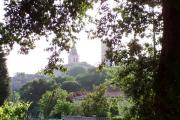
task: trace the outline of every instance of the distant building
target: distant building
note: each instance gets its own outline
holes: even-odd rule
[[[75,101],[81,101],[82,100],[87,96],[88,92],[84,91],[76,91],[78,92],[73,92],[71,96],[69,96],[70,100]]]
[[[101,42],[101,62],[103,63],[104,62],[107,66],[111,66],[111,62],[110,61],[106,59],[106,52],[108,51],[108,47],[107,47],[106,43]]]
[[[123,92],[118,88],[109,87],[105,93],[105,96],[108,97],[118,97],[123,95]]]
[[[101,62],[105,61],[106,59],[106,55],[105,57],[106,53],[106,52],[108,49],[107,45],[105,43],[101,42]]]
[[[105,98],[106,97],[116,98],[124,95],[124,94],[120,89],[116,87],[117,88],[112,87],[108,87],[105,93],[104,94]],[[75,92],[72,92],[72,93],[69,97],[70,100],[75,101],[80,101],[85,99],[89,93],[90,93],[92,92],[84,91],[79,91]]]
[[[70,51],[68,58],[68,64],[72,64],[79,63],[79,56],[77,52],[77,50],[75,45],[74,43]]]

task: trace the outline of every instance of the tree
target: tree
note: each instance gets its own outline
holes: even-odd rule
[[[76,78],[72,77],[66,76],[68,77],[58,77],[54,78],[54,80],[58,85],[62,85],[63,82],[68,81],[75,81],[75,79]]]
[[[69,92],[73,92],[80,91],[81,87],[78,82],[74,81],[66,81],[62,83],[61,88]]]
[[[81,26],[75,29],[77,24],[82,25],[82,22],[72,21],[75,19],[80,18],[84,15],[86,10],[92,6],[90,1],[82,0],[84,1],[69,1],[71,0],[63,1],[62,3],[56,0],[48,0],[44,1],[40,0],[32,0],[8,1],[4,0],[6,13],[5,18],[5,23],[0,23],[0,46],[6,47],[6,53],[13,48],[14,43],[18,43],[21,47],[21,53],[27,54],[29,50],[35,48],[34,42],[44,35],[47,37],[51,34],[56,34],[50,45],[47,49],[49,51],[53,51],[52,55],[49,59],[49,62],[47,66],[45,71],[46,73],[50,72],[52,73],[51,69],[59,69],[64,70],[63,66],[60,64],[63,60],[59,58],[59,51],[65,50],[69,50],[70,46],[70,42],[75,39],[75,36],[71,34],[73,31],[76,32],[80,30]],[[0,106],[7,97],[9,92],[8,87],[8,80],[5,81],[7,74],[6,70],[3,70],[5,68],[4,55],[2,55],[0,59],[2,60],[1,65],[2,71],[3,73],[1,77],[1,82],[0,92],[1,97]],[[59,64],[57,67],[55,64]]]
[[[48,90],[49,90],[53,89],[55,85],[53,83],[46,81],[42,79],[38,79],[40,80],[35,80],[31,82],[28,83],[21,88],[19,92],[20,92],[20,96],[22,100],[27,101],[37,102],[40,98],[42,94],[46,92]]]
[[[30,107],[30,111],[32,115],[36,116],[39,112],[39,107],[38,103],[41,97],[46,91],[54,89],[56,86],[53,82],[49,82],[45,80],[41,79],[37,80],[36,80],[28,83],[23,86],[19,91],[20,95],[20,99],[26,102],[32,102],[32,103]]]
[[[157,71],[159,55],[157,48],[162,36],[162,15],[160,11],[156,10],[160,5],[160,1],[148,0],[130,0],[124,1],[118,0],[120,1],[115,1],[116,6],[112,8],[112,6],[108,7],[109,2],[103,2],[100,8],[100,12],[101,18],[95,20],[97,26],[97,30],[92,34],[101,39],[103,43],[107,45],[108,49],[106,53],[106,56],[109,61],[117,66],[121,66],[118,69],[117,74],[113,74],[115,79],[120,82],[120,87],[124,88],[126,95],[134,101],[134,105],[131,109],[130,115],[130,119],[134,119],[141,120],[147,119],[148,120],[155,119],[154,99],[155,93],[154,85],[156,85],[155,78]],[[129,40],[128,44],[124,44],[123,37],[127,37]],[[146,43],[143,46],[141,42],[143,39],[147,39]]]
[[[159,120],[168,120],[172,119],[176,120],[180,118],[180,110],[178,106],[180,105],[179,101],[180,99],[180,94],[179,90],[180,86],[180,76],[179,78],[180,72],[179,74],[180,68],[180,51],[179,53],[180,39],[179,35],[180,33],[180,29],[179,31],[180,23],[178,22],[180,19],[180,4],[178,0],[174,0],[170,1],[162,0],[162,4],[163,8],[162,12],[164,20],[163,38],[162,43],[162,48],[159,66],[157,78],[155,85],[156,87],[156,100],[155,98],[156,104],[155,103],[156,113],[156,119]]]
[[[161,14],[157,14],[154,11],[148,12],[146,8],[149,6],[149,8],[153,8],[157,5],[160,5],[162,2],[163,12],[163,20],[164,24],[162,46],[162,51],[157,78],[154,84],[155,88],[156,95],[155,104],[157,120],[161,120],[168,119],[173,116],[178,117],[179,113],[179,109],[177,108],[179,99],[179,91],[175,88],[179,88],[179,75],[178,77],[179,55],[179,21],[180,17],[179,2],[178,0],[173,0],[169,1],[165,0],[128,0],[124,2],[118,1],[117,0],[117,4],[122,3],[118,8],[112,9],[118,11],[122,16],[120,20],[118,21],[115,20],[117,14],[113,14],[109,13],[105,14],[106,11],[110,11],[103,5],[102,7],[105,11],[101,11],[105,16],[100,21],[99,37],[102,38],[109,48],[109,52],[107,52],[107,56],[111,62],[118,64],[121,59],[121,56],[119,56],[118,47],[116,46],[121,46],[122,35],[127,34],[125,35],[132,34],[135,38],[138,36],[144,36],[147,29],[152,23],[156,26],[152,30],[158,30],[153,33],[159,34],[161,31],[162,24],[158,28],[161,18]],[[74,19],[84,14],[87,9],[92,6],[91,2],[84,0],[75,1],[67,0],[62,2],[57,5],[54,0],[41,1],[29,0],[27,1],[23,0],[21,1],[11,1],[6,7],[6,24],[3,28],[2,35],[2,43],[7,44],[11,47],[15,41],[23,46],[22,51],[26,52],[29,48],[33,48],[34,41],[31,41],[30,37],[37,34],[43,35],[47,33],[52,31],[56,35],[52,42],[53,46],[48,49],[53,51],[50,61],[48,65],[49,68],[58,68],[54,64],[61,59],[58,59],[58,50],[55,48],[59,47],[61,51],[69,48],[68,43],[71,38],[73,38],[72,34],[69,33],[71,27],[74,30],[76,23]],[[156,20],[150,18],[157,18],[157,22]],[[101,0],[102,4],[105,2]],[[173,103],[170,106],[169,103]],[[75,29],[77,31],[80,29]]]
[[[180,18],[180,6],[179,1],[174,0],[170,1],[164,0],[159,1],[159,0],[129,0],[123,5],[119,7],[122,14],[122,23],[120,20],[119,24],[122,28],[117,32],[117,29],[113,29],[115,24],[110,24],[114,20],[116,13],[115,15],[109,14],[102,20],[109,20],[107,25],[102,21],[101,22],[104,26],[99,29],[101,35],[108,35],[103,33],[103,32],[111,34],[111,32],[106,32],[107,28],[113,30],[111,31],[117,33],[113,36],[114,41],[109,39],[107,36],[105,43],[107,43],[110,52],[107,55],[111,61],[114,61],[113,58],[118,57],[122,57],[113,53],[118,53],[118,51],[113,51],[113,47],[120,43],[118,39],[123,34],[117,34],[120,33],[124,33],[124,32],[128,34],[133,32],[137,33],[141,36],[141,33],[145,32],[146,27],[149,26],[148,23],[152,23],[146,20],[153,20],[153,23],[161,23],[159,21],[155,21],[152,19],[146,19],[150,16],[155,14],[154,10],[148,14],[144,13],[143,6],[147,4],[150,8],[156,6],[160,3],[162,3],[163,11],[162,15],[163,17],[163,25],[164,23],[163,31],[162,48],[159,66],[158,73],[156,77],[157,78],[154,83],[153,87],[155,87],[155,102],[154,106],[155,114],[157,120],[178,119],[180,110],[177,106],[180,104],[176,102],[179,101],[179,97],[180,91],[176,88],[179,88],[179,73],[176,71],[179,71],[179,34],[179,25],[178,21]],[[123,11],[122,7],[123,8],[127,8],[127,11]],[[115,63],[121,60],[121,58],[119,58]],[[140,26],[144,24],[144,27]],[[157,28],[153,30],[158,30]],[[106,10],[108,9],[103,9]]]
[[[49,59],[48,65],[47,66],[45,72],[50,72],[52,73],[51,69],[59,69],[64,70],[64,68],[61,64],[62,60],[59,56],[61,51],[65,50],[68,51],[71,45],[71,43],[77,39],[73,33],[76,33],[80,31],[83,25],[82,16],[84,16],[87,9],[92,7],[92,0],[88,1],[84,0],[77,0],[73,1],[69,0],[64,1],[54,0],[33,0],[7,1],[5,0],[5,12],[6,10],[5,19],[5,24],[2,24],[1,36],[1,43],[11,48],[13,47],[14,43],[18,43],[21,47],[21,52],[27,54],[29,50],[34,48],[35,46],[34,42],[42,36],[46,37],[48,42],[50,42],[49,47],[45,50],[53,52]],[[52,39],[47,37],[52,35]]]
[[[110,105],[110,112],[112,116],[115,116],[119,115],[118,101],[118,99],[116,98],[111,98],[109,99]]]
[[[106,77],[107,77],[105,72],[104,71],[100,71],[102,72],[95,70],[97,69],[91,69],[87,71],[88,72],[82,73],[77,75],[76,78],[77,82],[81,85],[83,89],[89,90],[93,90],[93,87],[96,86],[100,85],[101,83],[105,82]]]
[[[72,115],[73,111],[74,113],[75,105],[74,107],[73,103],[70,102],[65,100],[58,100],[57,103],[54,108],[53,113],[54,114],[58,116],[58,118],[62,118],[62,116]]]
[[[57,101],[66,101],[67,97],[68,97],[68,93],[67,92],[63,90],[58,88],[59,89],[55,89],[52,91],[48,91],[42,95],[40,100],[39,102],[40,106],[40,110],[45,118],[47,118],[51,116],[52,117],[58,117],[59,119],[59,115],[61,119],[61,115],[58,111],[57,113],[58,110],[55,108],[59,102]]]
[[[77,79],[76,77],[78,83],[82,86],[82,88],[89,91],[93,89],[92,78],[91,80],[91,75],[87,73],[83,74],[81,74],[77,75]]]
[[[9,79],[7,70],[6,65],[6,61],[4,51],[3,52],[2,47],[0,47],[0,106],[3,105],[4,102],[8,97],[10,93],[10,79]]]
[[[127,98],[132,101],[132,105],[127,111],[124,116],[126,117],[126,119],[149,120],[155,119],[154,100],[155,92],[153,88],[153,84],[155,79],[154,76],[154,71],[156,74],[157,70],[158,59],[155,60],[153,54],[153,46],[145,44],[146,46],[139,44],[138,41],[131,41],[128,45],[127,49],[123,51],[121,55],[124,60],[122,61],[121,62],[119,66],[109,68],[109,74],[111,79],[109,80],[110,84],[112,84],[116,86],[119,86],[124,93]],[[143,52],[141,51],[145,51],[145,55]],[[158,58],[158,53],[156,57]]]
[[[108,116],[109,108],[110,107],[107,99],[104,95],[105,93],[106,88],[102,85],[98,87],[97,87],[95,91],[94,92],[89,94],[84,100],[82,103],[82,107],[84,115],[87,116],[91,116],[96,115],[98,117],[106,117]]]
[[[81,73],[85,73],[86,71],[86,69],[82,67],[78,66],[74,66],[76,67],[72,67],[68,72],[68,75],[76,77],[77,75]]]

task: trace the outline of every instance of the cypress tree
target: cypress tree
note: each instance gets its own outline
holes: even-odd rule
[[[8,73],[6,65],[6,60],[5,55],[3,51],[1,45],[0,48],[0,107],[8,97],[10,92],[10,84],[9,86],[10,80],[8,76]]]

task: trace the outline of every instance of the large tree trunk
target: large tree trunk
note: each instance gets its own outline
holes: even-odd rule
[[[179,120],[180,118],[180,6],[179,8],[169,2],[173,2],[170,0],[162,0],[163,5],[163,9],[164,29],[162,45],[162,50],[160,60],[159,68],[158,72],[157,79],[155,82],[156,87],[155,108],[156,116],[156,120]],[[176,1],[178,0],[173,0]]]
[[[9,84],[10,80],[8,76],[8,72],[6,66],[6,62],[5,55],[0,45],[0,106],[3,105],[4,102],[8,97],[10,93],[10,88]]]

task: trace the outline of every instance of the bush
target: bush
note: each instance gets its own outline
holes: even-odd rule
[[[114,116],[116,117],[112,117],[112,120],[124,120],[123,116]]]
[[[33,117],[37,117],[39,115],[39,111],[40,112],[38,103],[41,97],[46,91],[54,89],[54,88],[56,85],[55,83],[51,81],[47,81],[44,79],[38,79],[40,80],[35,80],[24,85],[19,91],[20,95],[20,99],[24,101],[30,101],[32,103],[29,109],[29,111]]]
[[[75,108],[73,104],[74,103],[72,103],[68,101],[66,101],[58,100],[56,105],[55,106],[53,111],[52,112],[53,115],[55,115],[57,116],[55,117],[62,118],[62,116],[63,116],[66,115],[64,116],[68,115],[72,115],[72,113],[73,113]]]
[[[74,81],[65,81],[64,83],[63,81],[61,88],[68,91],[69,92],[73,92],[80,91],[81,86],[80,86],[78,82]]]
[[[105,89],[105,87],[101,85],[102,86],[97,87],[95,91],[96,92],[90,93],[92,94],[87,95],[87,97],[83,100],[82,105],[83,112],[85,116],[91,116],[96,115],[98,117],[107,117],[109,112],[109,107],[110,107],[107,99],[104,95],[106,87]]]
[[[109,101],[110,104],[111,102],[110,108],[110,112],[112,116],[115,116],[119,115],[118,101],[118,99],[114,98],[110,98]]]
[[[39,102],[41,112],[43,116],[43,117],[47,118],[50,117],[61,118],[61,113],[59,112],[63,111],[62,112],[67,111],[68,111],[69,108],[63,107],[65,106],[69,107],[67,102],[66,100],[69,94],[64,90],[58,88],[52,91],[48,91],[44,94],[42,96]],[[61,110],[54,109],[56,108],[56,107],[61,109]],[[60,102],[62,101],[66,101],[64,103]],[[66,110],[62,111],[64,110],[62,109],[67,109]]]
[[[30,105],[29,103],[21,102],[14,102],[16,103],[10,102],[6,102],[3,104],[4,105],[0,107],[0,116],[1,120],[12,120],[13,117],[13,120],[20,120],[28,117],[28,109]]]

